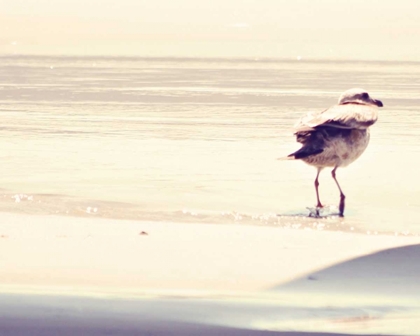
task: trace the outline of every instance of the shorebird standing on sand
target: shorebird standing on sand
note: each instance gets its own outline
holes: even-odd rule
[[[368,128],[376,122],[378,117],[378,108],[383,106],[382,101],[371,98],[367,92],[362,89],[355,88],[344,92],[340,97],[337,105],[318,113],[309,113],[300,119],[295,126],[295,134],[297,137],[297,141],[303,145],[299,150],[287,156],[285,159],[294,160],[302,160],[308,164],[317,167],[317,172],[315,183],[315,187],[317,199],[316,212],[319,216],[319,211],[323,206],[320,201],[318,189],[319,184],[318,179],[321,170],[326,167],[334,167],[332,171],[332,176],[340,192],[339,215],[344,216],[345,201],[345,197],[336,178],[336,171],[338,167],[345,167],[357,159],[364,151],[368,145],[370,136]]]

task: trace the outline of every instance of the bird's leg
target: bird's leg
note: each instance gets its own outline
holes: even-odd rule
[[[319,185],[318,178],[321,171],[321,168],[318,168],[318,169],[315,181],[314,183],[316,192],[317,200],[317,206],[315,207],[319,208],[322,208],[323,206],[320,201],[318,187]]]
[[[339,214],[342,218],[344,216],[345,202],[345,195],[344,195],[340,186],[336,178],[336,170],[338,167],[337,165],[332,171],[332,176],[335,181],[340,192],[340,199],[339,210]]]

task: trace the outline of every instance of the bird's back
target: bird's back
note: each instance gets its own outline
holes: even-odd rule
[[[330,108],[318,113],[309,113],[299,120],[294,127],[296,132],[296,134],[303,131],[313,130],[318,127],[323,126],[321,127],[327,126],[342,129],[365,129],[374,124],[378,118],[378,110],[376,106],[361,104],[342,104],[338,105],[335,105]]]

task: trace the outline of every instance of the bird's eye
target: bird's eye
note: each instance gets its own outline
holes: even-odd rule
[[[366,92],[362,94],[362,98],[364,99],[368,99],[369,97],[368,92],[367,94]]]

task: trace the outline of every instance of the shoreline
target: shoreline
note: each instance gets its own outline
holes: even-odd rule
[[[125,288],[155,291],[159,290],[228,291],[257,291],[272,287],[333,264],[388,248],[419,243],[420,237],[381,236],[342,232],[290,229],[244,225],[187,224],[71,217],[19,215],[1,213],[0,218],[0,253],[10,257],[0,261],[0,265],[3,272],[1,283],[25,286],[118,287],[123,284]]]
[[[139,334],[148,331],[153,335],[165,335],[170,329],[173,335],[193,335],[197,329],[206,331],[203,335],[314,335],[319,332],[363,334],[365,330],[380,334],[395,334],[395,320],[409,327],[397,335],[414,335],[412,320],[420,317],[420,306],[395,290],[391,282],[382,281],[383,292],[375,296],[366,295],[368,289],[379,282],[374,274],[381,274],[386,279],[386,266],[397,257],[401,260],[399,273],[394,271],[396,283],[415,294],[420,287],[410,278],[420,272],[413,257],[404,258],[405,253],[416,254],[420,246],[420,237],[373,236],[354,233],[240,225],[163,223],[68,217],[21,215],[0,213],[0,222],[0,263],[0,289],[2,320],[1,327],[27,335],[40,318],[44,323],[39,332],[30,335],[54,335],[59,329],[62,336],[78,331],[70,326],[75,323],[85,325],[83,331],[99,336],[107,331],[118,331],[118,335]],[[355,285],[349,273],[363,279]],[[164,324],[178,328],[160,329]],[[313,291],[314,285],[321,285],[320,289]],[[104,321],[115,321],[104,327]],[[143,322],[146,315],[151,323]],[[288,330],[299,332],[287,334]]]

